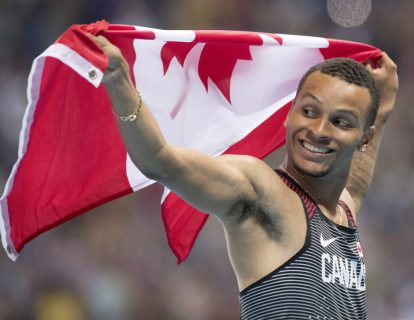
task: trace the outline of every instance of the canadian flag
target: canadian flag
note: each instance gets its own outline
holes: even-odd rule
[[[17,161],[12,170],[0,201],[0,226],[2,242],[9,257],[15,261],[25,244],[38,235],[94,207],[143,188],[155,182],[145,177],[131,161],[118,132],[108,96],[101,82],[108,61],[103,53],[84,33],[102,34],[119,47],[129,64],[132,78],[146,103],[150,108],[167,140],[172,144],[192,147],[214,156],[226,153],[252,155],[261,159],[285,143],[285,133],[283,123],[301,77],[308,68],[319,62],[332,57],[349,57],[361,62],[380,57],[378,48],[363,44],[322,38],[252,32],[228,31],[170,31],[126,25],[111,25],[104,20],[90,25],[73,25],[34,61],[28,80],[27,94],[28,102],[22,123]],[[198,234],[208,216],[194,209],[172,192],[165,190],[162,200],[162,213],[168,241],[179,262],[187,257]]]

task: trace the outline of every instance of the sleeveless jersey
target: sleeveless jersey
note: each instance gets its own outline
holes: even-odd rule
[[[365,279],[365,266],[358,234],[351,212],[344,202],[339,203],[344,209],[348,217],[349,227],[340,226],[328,219],[321,211],[306,191],[284,172],[277,169],[277,172],[287,186],[297,193],[302,201],[306,217],[307,227],[305,243],[301,250],[286,262],[271,273],[249,286],[240,293],[241,315],[241,320],[300,319],[334,319],[359,320],[367,318],[366,286]]]

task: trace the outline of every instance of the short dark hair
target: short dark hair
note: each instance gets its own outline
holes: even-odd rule
[[[332,59],[328,59],[311,67],[304,75],[300,81],[297,91],[297,95],[299,93],[305,81],[313,72],[318,71],[324,74],[339,78],[351,84],[367,88],[371,96],[371,104],[369,113],[367,115],[367,125],[370,126],[374,124],[380,101],[380,96],[378,87],[374,79],[368,70],[361,64],[350,58],[334,58]]]

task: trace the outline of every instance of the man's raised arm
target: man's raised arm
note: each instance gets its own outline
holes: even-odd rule
[[[102,49],[109,59],[109,64],[105,72],[103,81],[115,112],[118,116],[117,121],[118,127],[131,159],[141,172],[150,178],[158,181],[176,193],[193,206],[207,213],[215,214],[222,218],[236,218],[233,208],[238,204],[238,208],[247,208],[246,204],[255,204],[257,199],[256,193],[250,178],[246,173],[246,168],[252,167],[254,162],[256,167],[259,160],[243,156],[223,156],[214,158],[192,149],[172,146],[166,142],[153,116],[138,94],[129,75],[129,67],[119,49],[102,36],[97,37],[90,35],[91,39]],[[121,121],[119,116],[125,116],[137,114],[137,118],[132,121]],[[264,164],[257,165],[263,168]],[[230,212],[234,213],[229,217]]]
[[[394,107],[398,85],[397,66],[384,51],[376,69],[373,69],[368,63],[367,67],[379,86],[380,94],[380,102],[378,111],[374,125],[375,129],[374,137],[368,145],[365,151],[359,150],[355,155],[346,187],[353,200],[355,205],[354,212],[358,212],[361,206],[363,200],[367,194],[373,178],[374,170],[379,149],[381,142],[385,124],[390,114]]]

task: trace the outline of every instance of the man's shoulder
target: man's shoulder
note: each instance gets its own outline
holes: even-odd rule
[[[238,169],[246,175],[249,179],[251,181],[258,185],[262,183],[281,184],[282,181],[277,174],[274,169],[270,166],[264,161],[256,157],[248,155],[243,155],[226,154],[218,157],[232,166]]]
[[[219,157],[241,171],[248,179],[254,188],[256,195],[256,204],[249,203],[258,210],[250,211],[259,213],[262,217],[266,216],[273,217],[290,214],[292,207],[292,203],[296,203],[297,197],[294,191],[289,188],[276,171],[276,170],[264,161],[253,156],[241,155],[223,155]]]

